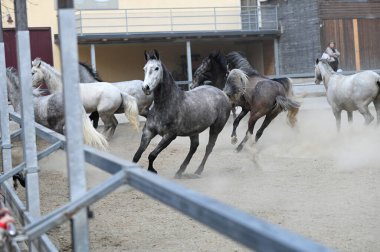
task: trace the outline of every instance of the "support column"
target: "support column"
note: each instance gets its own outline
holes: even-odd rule
[[[276,37],[274,40],[274,49],[275,65],[275,75],[279,75],[280,74],[279,59],[279,47],[278,40]]]
[[[360,53],[360,49],[358,33],[358,26],[357,19],[353,19],[353,27],[354,39],[355,57],[355,61],[356,71],[357,71],[361,70]]]
[[[28,28],[26,2],[25,0],[15,0],[14,3],[15,7],[16,25],[17,53],[18,70],[21,88],[21,96],[22,100],[21,105],[21,120],[24,158],[26,165],[26,206],[27,210],[35,220],[40,217],[40,202],[39,187],[38,168],[35,129],[33,99],[32,95],[31,64],[30,39]],[[31,243],[29,243],[29,251],[40,251]]]
[[[191,45],[190,41],[186,41],[186,48],[187,64],[187,68],[188,80],[191,84],[192,80],[192,67],[191,50]]]
[[[3,31],[2,20],[0,17],[0,90],[0,113],[1,143],[2,159],[3,171],[4,173],[11,170],[12,166],[11,145],[11,141],[9,127],[9,119],[8,102],[7,79],[6,74],[5,53],[5,49],[3,37]],[[1,12],[1,5],[0,3],[0,14]]]
[[[93,44],[91,44],[91,64],[92,68],[96,73],[96,56],[95,45]]]
[[[82,128],[82,112],[83,107],[80,99],[79,84],[78,59],[78,48],[77,43],[75,13],[73,0],[58,0],[58,14],[61,54],[62,78],[63,82],[64,108],[67,113],[65,113],[65,124],[66,138],[67,164],[69,180],[69,188],[70,200],[76,200],[82,197],[86,192],[85,161],[83,147],[83,139],[82,130],[77,130]],[[74,215],[71,220],[73,251],[80,252],[85,252],[89,251],[89,237],[87,213],[86,207]]]

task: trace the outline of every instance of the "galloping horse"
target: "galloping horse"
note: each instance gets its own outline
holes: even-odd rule
[[[352,123],[352,112],[358,110],[363,116],[365,120],[365,124],[371,123],[374,119],[367,106],[373,101],[377,115],[377,124],[380,125],[380,75],[372,71],[365,71],[354,74],[355,75],[346,76],[336,73],[333,70],[326,60],[321,60],[317,59],[315,67],[315,83],[318,84],[323,81],[326,91],[327,100],[332,108],[336,120],[336,124],[338,131],[340,130],[341,120],[341,111],[346,109],[348,117],[348,121]]]
[[[245,137],[235,150],[241,151],[245,143],[249,139],[249,134],[253,135],[254,126],[258,119],[265,116],[264,121],[256,134],[255,141],[257,142],[262,135],[265,129],[270,123],[281,111],[295,109],[299,108],[300,104],[286,97],[286,91],[283,85],[278,82],[267,79],[263,79],[252,85],[252,77],[249,77],[243,70],[237,69],[232,69],[228,75],[224,91],[234,104],[241,106],[244,111],[250,111],[250,117],[248,123],[248,129]],[[233,141],[237,141],[236,134],[236,128],[234,128],[233,135]]]
[[[176,174],[177,179],[181,177],[197,148],[199,144],[199,134],[206,129],[210,128],[209,142],[207,146],[205,155],[195,174],[200,175],[203,170],[208,157],[212,151],[218,136],[222,130],[228,119],[231,108],[228,98],[221,90],[211,86],[205,86],[186,92],[178,88],[172,76],[163,63],[160,61],[158,52],[154,49],[154,53],[145,53],[145,58],[147,62],[144,67],[145,75],[143,87],[144,91],[147,95],[153,93],[154,99],[154,106],[149,112],[143,131],[140,146],[133,158],[133,162],[138,162],[142,154],[148,146],[152,138],[158,134],[163,137],[157,146],[149,155],[149,164],[148,171],[157,173],[153,166],[154,161],[160,152],[164,149],[178,136],[189,136],[191,143],[189,152]]]
[[[113,135],[118,123],[114,115],[119,109],[124,112],[124,113],[134,127],[138,129],[139,120],[138,119],[138,110],[135,98],[107,83],[103,82],[96,82],[94,83],[80,84],[81,96],[83,105],[87,113],[98,111],[101,118],[104,123],[104,129],[103,133],[106,134],[106,138],[109,139]],[[37,87],[44,82],[51,93],[62,92],[62,86],[61,75],[51,66],[37,57],[32,63],[32,79],[33,87]]]
[[[206,81],[210,81],[213,86],[223,89],[225,85],[226,78],[228,71],[236,68],[242,70],[247,73],[252,80],[250,83],[254,86],[259,80],[267,80],[268,78],[259,74],[249,63],[247,59],[240,52],[231,52],[225,56],[219,52],[214,52],[205,58],[195,72],[194,75],[193,81],[190,87],[192,89],[200,85],[203,85]],[[292,98],[293,96],[292,81],[288,78],[275,78],[270,80],[280,83],[285,89],[286,93],[286,97]],[[243,109],[239,116],[235,118],[233,125],[232,142],[234,145],[237,141],[236,134],[236,130],[241,120],[250,111]],[[292,108],[288,111],[287,120],[291,127],[295,126],[297,120],[298,108]]]
[[[150,107],[153,101],[153,95],[145,95],[143,91],[142,92],[142,87],[143,81],[139,80],[133,80],[129,81],[110,83],[119,89],[119,90],[128,94],[135,98],[136,100],[139,112],[140,115],[146,117],[148,113]],[[102,81],[96,72],[88,65],[84,63],[79,63],[79,68],[80,82],[85,83],[102,82]],[[98,112],[93,112],[90,117],[93,122],[95,128],[97,127],[99,116]]]
[[[33,92],[34,97],[33,101],[35,117],[36,122],[61,134],[64,134],[64,116],[63,97],[61,93],[57,93],[44,96],[40,95],[39,89],[34,89]],[[84,142],[89,145],[103,149],[107,148],[108,144],[105,138],[93,128],[82,106],[82,128],[84,136]],[[15,71],[13,68],[7,68],[6,74],[7,78],[8,96],[15,111],[19,113],[20,109],[21,96],[20,91],[20,83]]]

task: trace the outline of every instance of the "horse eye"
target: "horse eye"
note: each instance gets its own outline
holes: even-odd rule
[[[156,66],[155,71],[158,71],[159,69],[159,67],[157,67]]]

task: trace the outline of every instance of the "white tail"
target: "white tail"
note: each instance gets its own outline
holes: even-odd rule
[[[136,98],[124,92],[121,92],[123,103],[124,111],[125,115],[129,121],[138,132],[139,129],[139,113]]]
[[[102,150],[106,150],[108,147],[108,143],[104,136],[97,131],[96,130],[92,125],[82,105],[82,126],[85,144],[98,148]]]

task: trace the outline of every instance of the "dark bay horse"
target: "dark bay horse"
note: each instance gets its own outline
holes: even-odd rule
[[[209,140],[204,158],[195,173],[197,175],[201,174],[208,157],[212,151],[218,136],[222,130],[228,119],[230,113],[231,107],[229,99],[221,90],[211,86],[205,86],[186,92],[177,87],[172,76],[165,66],[160,60],[158,52],[155,49],[154,52],[145,53],[145,58],[147,62],[144,68],[145,74],[143,89],[147,95],[153,93],[154,99],[154,105],[149,112],[147,118],[144,128],[139,148],[133,158],[133,162],[138,162],[142,154],[148,146],[152,138],[159,134],[162,138],[157,146],[149,155],[149,164],[148,171],[157,173],[153,166],[154,161],[161,151],[165,149],[177,136],[189,136],[191,142],[189,152],[176,174],[176,179],[181,177],[197,148],[199,144],[199,134],[209,127]]]
[[[266,80],[270,79],[262,75],[252,67],[245,56],[241,53],[233,51],[226,55],[219,52],[214,52],[204,59],[199,67],[195,71],[192,84],[190,88],[192,89],[209,81],[215,86],[221,89],[224,88],[227,75],[229,70],[236,69],[242,70],[254,81],[250,81],[249,84],[254,86],[260,80]],[[286,97],[293,97],[292,81],[288,78],[274,78],[272,83],[277,82],[283,86],[286,93]],[[233,124],[232,141],[234,145],[237,141],[236,134],[236,130],[241,120],[250,111],[242,108],[242,112],[235,119]],[[287,120],[291,127],[295,126],[297,120],[298,108],[290,108],[287,115]]]
[[[299,108],[300,104],[286,97],[286,91],[283,85],[278,82],[268,79],[256,80],[247,75],[243,70],[237,69],[232,69],[228,75],[224,91],[234,104],[236,104],[242,107],[243,111],[250,111],[250,117],[248,123],[248,129],[246,135],[242,141],[238,146],[236,150],[241,151],[245,143],[253,132],[255,124],[259,118],[265,116],[264,121],[256,134],[255,141],[257,142],[262,135],[265,129],[270,123],[280,112]],[[234,128],[233,134],[236,139],[236,128]],[[256,81],[255,85],[252,85],[251,81]]]

